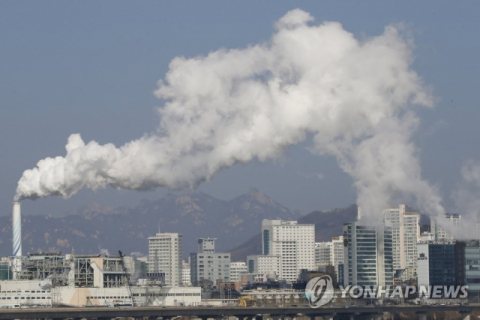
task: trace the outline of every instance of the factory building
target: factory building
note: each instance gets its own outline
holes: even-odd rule
[[[13,280],[13,270],[11,264],[11,262],[7,259],[9,258],[2,258],[2,259],[0,262],[0,280]]]
[[[136,306],[193,306],[200,305],[201,299],[201,289],[192,287],[148,286],[138,285],[130,283],[131,270],[125,269],[128,264],[133,265],[131,257],[92,255],[79,255],[69,254],[62,256],[58,253],[31,254],[21,259],[22,265],[21,280],[0,281],[0,307],[67,306],[74,307],[97,306],[131,305]]]

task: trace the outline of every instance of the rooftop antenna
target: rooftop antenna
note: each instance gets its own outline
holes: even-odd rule
[[[161,224],[159,219],[158,224],[158,233],[160,233],[160,228]]]

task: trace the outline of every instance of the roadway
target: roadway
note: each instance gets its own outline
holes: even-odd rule
[[[204,320],[208,318],[219,318],[227,316],[252,317],[262,314],[266,314],[274,316],[294,316],[298,314],[306,315],[311,317],[318,316],[324,316],[331,319],[335,315],[354,315],[377,314],[385,312],[395,313],[406,312],[427,313],[433,311],[456,311],[462,313],[469,313],[473,311],[480,311],[480,306],[415,306],[408,305],[404,306],[376,306],[343,308],[333,307],[323,307],[314,309],[307,307],[279,307],[275,308],[269,307],[162,307],[97,307],[75,308],[42,308],[0,309],[0,319],[77,319],[84,318],[109,319],[119,317],[125,317],[140,318],[144,317],[155,318],[159,317],[168,318],[179,316],[196,316]]]

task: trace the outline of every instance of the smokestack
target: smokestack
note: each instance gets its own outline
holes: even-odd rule
[[[13,203],[13,215],[12,220],[13,226],[12,231],[13,229],[13,256],[20,257],[22,256],[22,246],[21,225],[21,213],[20,202],[16,201],[14,202]]]

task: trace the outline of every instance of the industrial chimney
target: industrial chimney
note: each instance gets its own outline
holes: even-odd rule
[[[13,227],[13,255],[14,257],[12,261],[13,277],[16,281],[18,279],[18,275],[22,270],[22,246],[21,223],[21,213],[20,202],[14,200],[13,205],[12,223]]]
[[[13,229],[13,255],[16,257],[21,257],[22,255],[22,215],[20,211],[20,202],[16,201],[14,202],[13,203],[13,215],[12,220],[13,226],[12,231]]]
[[[21,213],[20,202],[16,201],[14,202],[13,203],[13,211],[12,222],[13,226],[12,231],[13,229],[13,256],[17,257],[21,257],[22,255],[22,246],[21,225]]]

